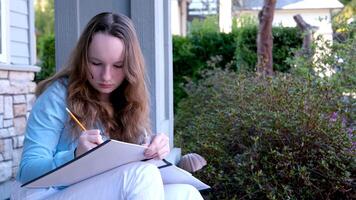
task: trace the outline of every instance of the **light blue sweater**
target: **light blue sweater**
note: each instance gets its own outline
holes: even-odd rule
[[[70,133],[69,117],[65,109],[67,105],[66,100],[67,95],[66,80],[57,80],[52,84],[39,96],[34,105],[28,120],[25,135],[22,157],[17,176],[17,180],[22,183],[24,183],[37,177],[73,159],[74,157],[74,151],[77,145],[77,139],[73,138]]]
[[[78,138],[74,138],[71,133],[71,127],[69,123],[70,117],[66,111],[67,103],[67,79],[60,79],[51,84],[37,99],[33,107],[27,123],[24,142],[22,157],[17,174],[17,182],[25,183],[46,173],[66,163],[74,158],[74,152],[78,142]],[[151,138],[147,135],[147,131],[143,129],[141,135],[138,139],[137,144],[150,143]],[[86,127],[89,128],[95,128],[101,130],[101,133],[104,140],[109,138],[104,135],[103,127],[99,122],[93,127]]]

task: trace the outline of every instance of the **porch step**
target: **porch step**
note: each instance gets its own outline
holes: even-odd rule
[[[10,199],[10,195],[12,190],[13,184],[16,182],[14,181],[16,180],[13,179],[9,180],[0,184],[0,200],[6,200]]]

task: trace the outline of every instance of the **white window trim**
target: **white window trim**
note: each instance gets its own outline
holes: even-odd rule
[[[8,63],[9,61],[9,1],[7,0],[0,0],[1,2],[1,30],[2,30],[0,34],[2,39],[1,46],[2,52],[0,52],[0,62],[3,63]]]

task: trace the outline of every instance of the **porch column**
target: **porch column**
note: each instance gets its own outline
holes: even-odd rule
[[[169,15],[171,6],[170,5],[170,1],[164,0],[152,0],[148,1],[136,0],[131,0],[131,17],[136,27],[141,43],[142,50],[145,58],[150,83],[149,88],[151,95],[151,113],[152,127],[154,131],[159,133],[162,132],[169,134],[171,148],[173,145],[173,88],[172,83],[173,79],[172,68],[172,51],[170,27],[170,19]]]

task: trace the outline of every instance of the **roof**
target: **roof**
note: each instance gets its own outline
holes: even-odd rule
[[[342,3],[341,3],[337,0],[277,0],[276,9],[288,9],[292,10],[297,9],[333,9],[342,8],[344,7]],[[263,0],[237,0],[236,8],[240,10],[258,10],[262,9],[263,4]]]

